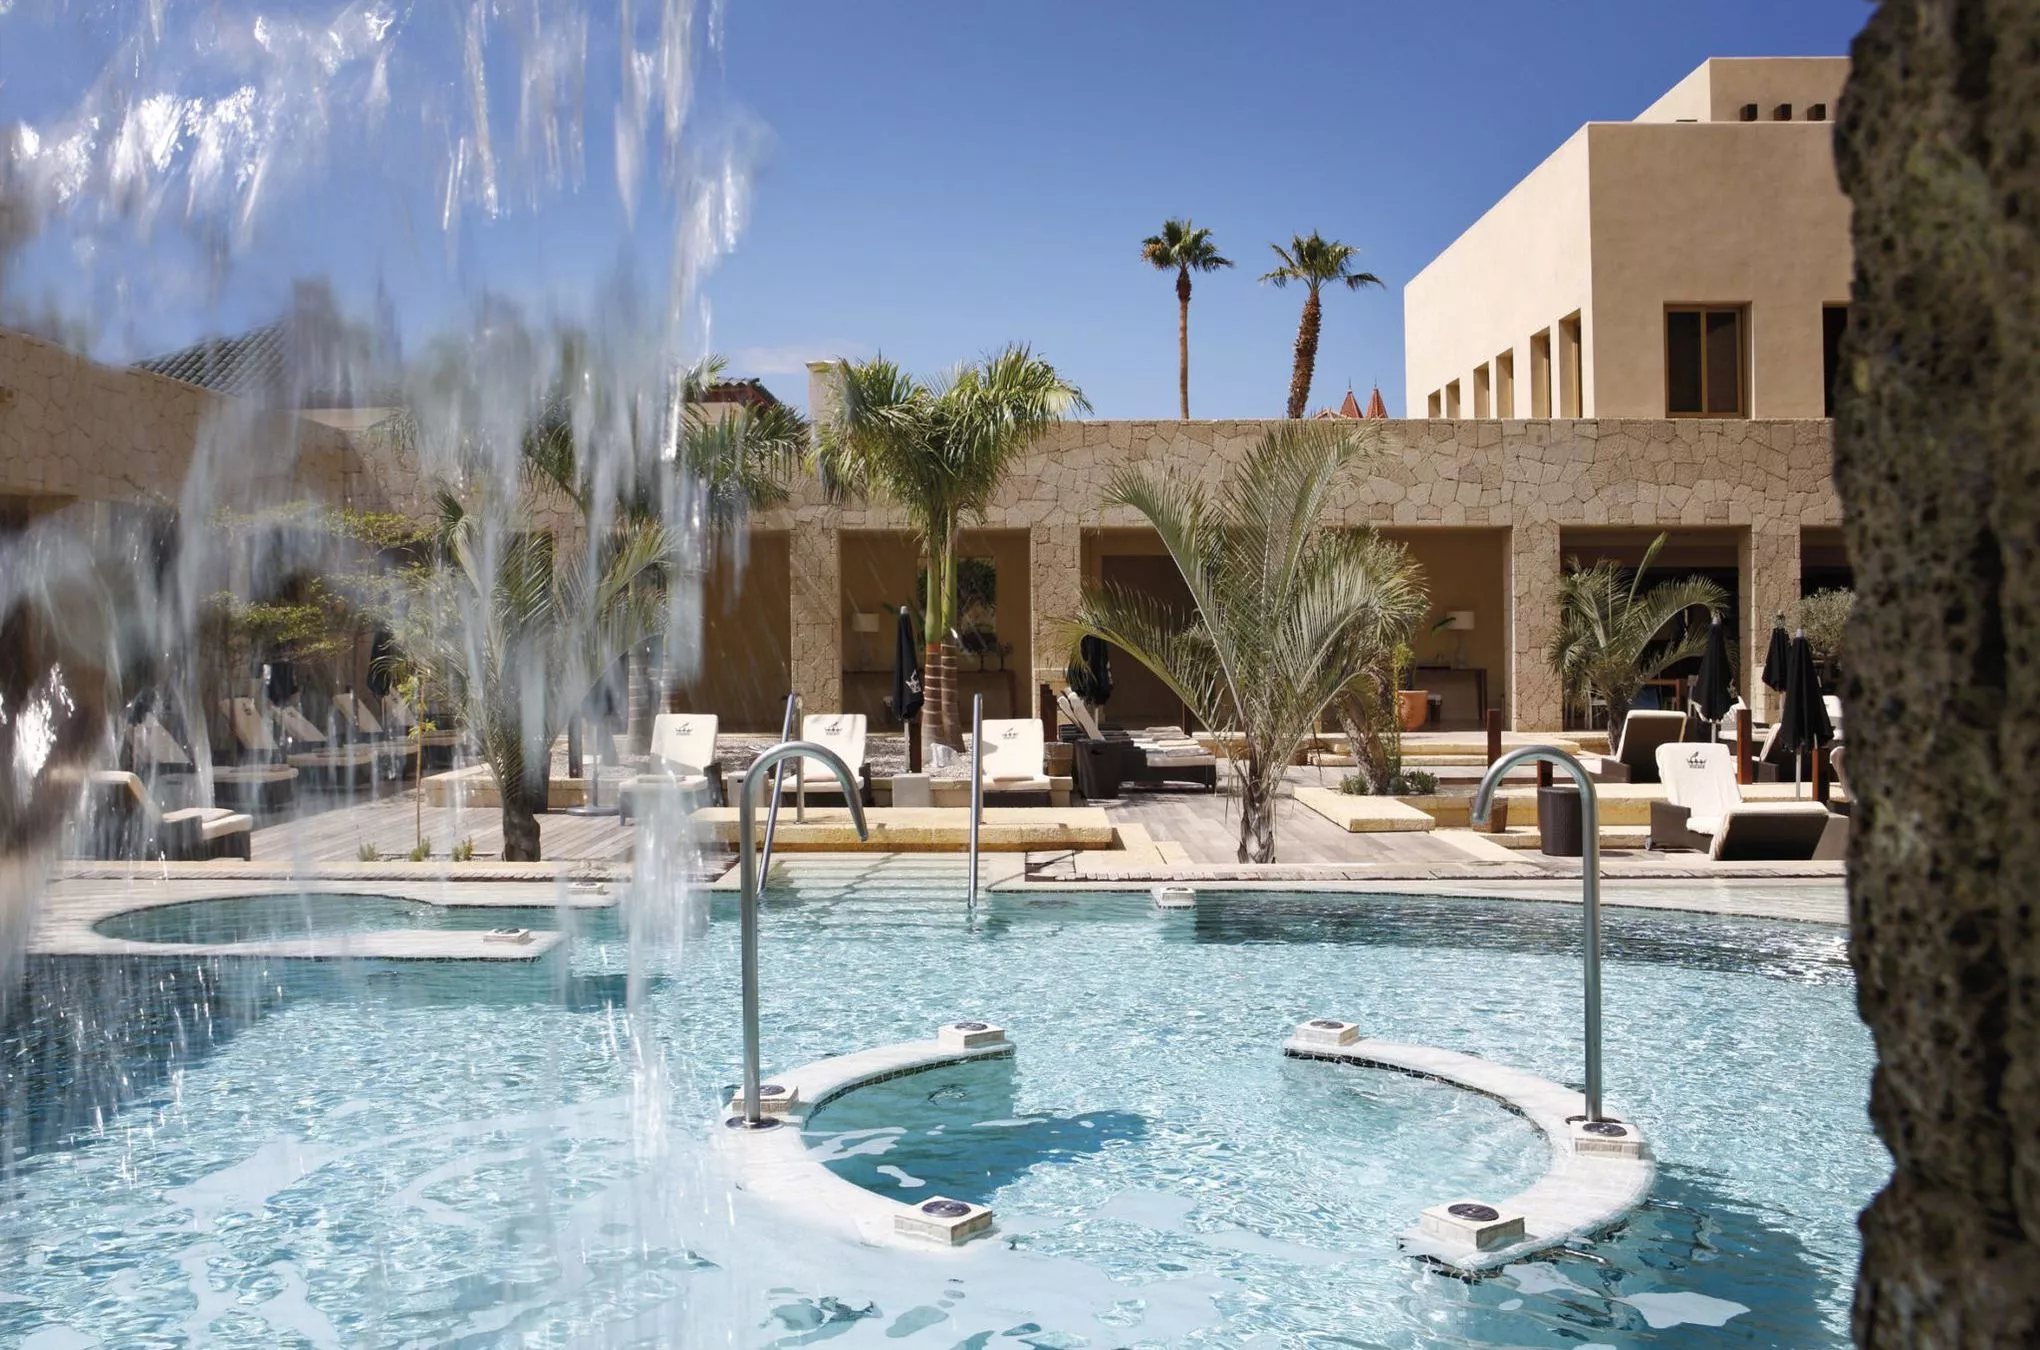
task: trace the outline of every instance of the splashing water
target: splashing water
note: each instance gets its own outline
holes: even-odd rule
[[[708,319],[696,288],[741,230],[758,132],[715,85],[723,33],[720,0],[463,0],[441,5],[224,0],[0,0],[0,328],[26,331],[112,365],[254,330],[274,336],[282,364],[242,397],[193,400],[188,442],[133,466],[118,500],[49,509],[11,539],[0,529],[0,1032],[22,1008],[18,961],[38,895],[78,816],[86,771],[119,762],[142,715],[182,732],[204,801],[212,801],[218,696],[253,684],[263,652],[236,646],[219,618],[262,605],[321,603],[317,590],[278,596],[270,582],[352,565],[391,595],[390,558],[419,556],[420,538],[382,539],[394,519],[431,517],[440,487],[462,500],[478,574],[497,577],[534,527],[559,535],[557,568],[600,568],[623,501],[662,527],[666,553],[683,560],[706,539],[705,491],[685,467],[682,375],[707,351]],[[629,989],[618,1034],[636,1067],[625,1117],[640,1156],[665,1162],[671,1083],[640,993],[687,941],[686,842],[654,832],[636,867]],[[551,417],[569,432],[580,491],[530,504],[491,493],[525,478],[534,427]],[[502,654],[482,649],[460,595],[406,593],[411,629],[465,635],[469,679]],[[670,675],[687,676],[698,604],[681,565],[663,586]],[[527,652],[515,709],[536,725],[548,704],[580,698],[558,681],[559,652]],[[61,1015],[81,1025],[122,1025],[129,994],[77,992]],[[299,410],[373,408],[385,416],[320,423]],[[0,1111],[19,1105],[0,1078]]]

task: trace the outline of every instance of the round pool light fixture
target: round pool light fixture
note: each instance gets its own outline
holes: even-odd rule
[[[1584,1132],[1612,1138],[1626,1137],[1629,1132],[1625,1126],[1616,1122],[1603,1120],[1582,1122],[1581,1128]]]
[[[1499,1211],[1492,1207],[1482,1204],[1466,1202],[1449,1205],[1448,1212],[1455,1217],[1478,1223],[1487,1223],[1495,1221],[1500,1217]]]
[[[948,1199],[936,1199],[925,1202],[918,1207],[921,1212],[936,1218],[954,1219],[964,1217],[971,1212],[973,1206],[959,1201]]]

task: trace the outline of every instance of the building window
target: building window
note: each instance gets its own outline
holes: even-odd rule
[[[1449,419],[1458,419],[1461,415],[1460,383],[1456,380],[1448,383],[1445,387],[1445,416]]]
[[[1433,419],[1440,418],[1442,409],[1442,396],[1440,391],[1433,390],[1428,397],[1428,416]]]
[[[1840,351],[1848,320],[1848,305],[1829,305],[1823,307],[1823,365],[1824,415],[1831,418],[1835,415],[1837,381],[1840,375]]]
[[[1530,344],[1531,417],[1540,419],[1549,418],[1551,414],[1551,335],[1548,329],[1533,335]]]
[[[1491,390],[1490,367],[1484,363],[1475,369],[1473,379],[1474,418],[1487,419],[1490,415],[1490,394]]]
[[[1497,355],[1494,362],[1494,395],[1497,418],[1510,419],[1515,416],[1514,403],[1514,354],[1512,349]]]
[[[1667,308],[1665,324],[1666,400],[1667,416],[1748,417],[1744,378],[1746,310],[1742,307],[1682,306]]]
[[[1559,347],[1558,378],[1559,390],[1559,417],[1574,418],[1583,417],[1581,316],[1577,310],[1559,322]]]

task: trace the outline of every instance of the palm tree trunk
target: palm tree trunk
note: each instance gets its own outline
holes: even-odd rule
[[[1188,272],[1186,268],[1180,270],[1176,289],[1179,302],[1179,383],[1180,417],[1187,422],[1190,418],[1190,409],[1188,391],[1188,313],[1192,289]]]
[[[1241,784],[1241,826],[1236,858],[1239,863],[1272,863],[1275,859],[1274,785],[1264,772],[1264,759],[1257,751],[1250,751]],[[1281,777],[1278,769],[1274,778]]]
[[[535,777],[520,764],[504,765],[498,772],[501,822],[503,837],[502,859],[506,862],[535,862],[541,860],[541,839],[536,814],[548,805],[547,772],[541,768]]]
[[[1313,287],[1307,296],[1303,309],[1294,351],[1294,364],[1286,415],[1292,419],[1304,417],[1313,376],[1321,323],[1321,304],[1318,290]]]

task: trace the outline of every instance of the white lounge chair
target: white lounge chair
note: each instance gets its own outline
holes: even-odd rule
[[[91,856],[103,859],[144,859],[194,860],[221,857],[250,858],[253,817],[221,808],[194,807],[162,812],[137,775],[119,770],[99,770],[90,774],[86,846]]]
[[[395,777],[401,763],[387,748],[368,743],[348,742],[336,745],[295,706],[283,704],[274,709],[286,742],[285,763],[303,773],[341,787],[353,787],[381,776]]]
[[[720,720],[713,714],[661,713],[654,718],[647,771],[626,782],[619,794],[619,817],[626,822],[645,813],[656,794],[674,794],[689,811],[700,805],[722,805],[726,801],[723,767],[715,752]]]
[[[384,737],[385,729],[365,700],[357,698],[351,691],[333,695],[331,706],[349,738],[356,740],[378,740]]]
[[[1028,798],[1023,804],[1049,804],[1053,784],[1046,771],[1045,739],[1041,722],[1036,718],[988,719],[982,722],[983,743],[980,764],[983,790],[987,796]]]
[[[836,752],[857,778],[861,800],[867,807],[873,804],[867,755],[868,719],[862,714],[829,713],[803,715],[800,739],[822,745]],[[841,788],[833,773],[814,757],[804,756],[799,759],[807,797],[840,798]],[[781,793],[789,797],[796,792],[795,761],[789,759]]]
[[[1660,746],[1656,753],[1659,771],[1667,792],[1667,801],[1651,803],[1650,847],[1654,849],[1690,849],[1704,851],[1717,861],[1806,861],[1834,853],[1833,841],[1822,847],[1832,825],[1841,820],[1818,802],[1745,802],[1736,781],[1732,753],[1723,745],[1689,743]]]
[[[383,725],[416,745],[421,772],[426,765],[443,768],[451,765],[461,742],[461,733],[456,729],[417,730],[418,721],[409,703],[392,690],[381,699]]]
[[[1682,712],[1657,710],[1630,710],[1611,741],[1611,753],[1601,758],[1593,776],[1596,781],[1646,783],[1658,782],[1656,751],[1663,745],[1678,742],[1684,733],[1687,715]]]

